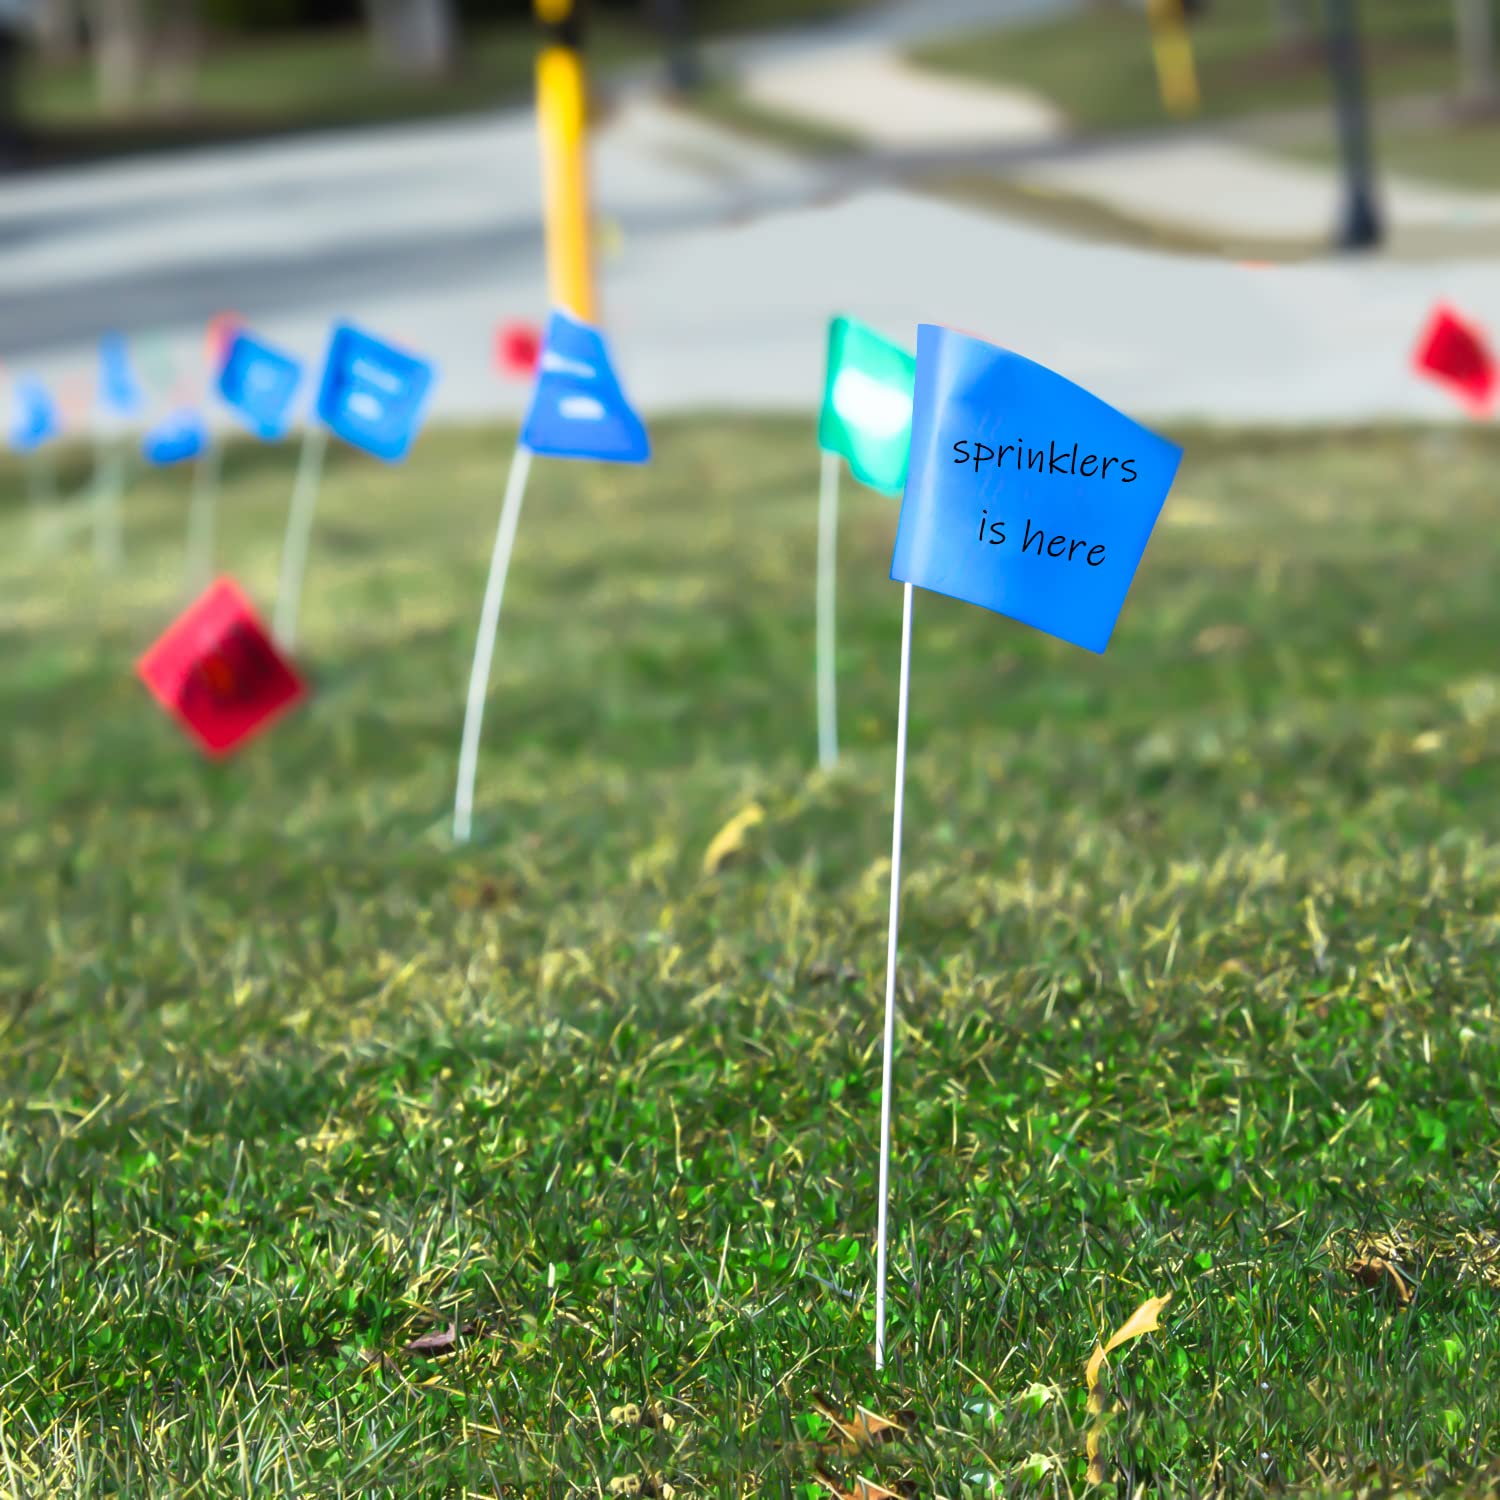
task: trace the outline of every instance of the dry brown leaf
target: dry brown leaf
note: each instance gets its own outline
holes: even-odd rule
[[[1086,1481],[1091,1484],[1102,1484],[1106,1477],[1105,1462],[1100,1452],[1100,1430],[1096,1427],[1090,1430],[1087,1436],[1086,1445],[1087,1466]]]
[[[466,1323],[460,1327],[456,1322],[451,1321],[446,1329],[437,1329],[413,1339],[402,1347],[401,1354],[432,1358],[452,1353],[458,1348],[459,1339],[476,1333],[476,1324]]]
[[[822,1468],[814,1470],[814,1479],[841,1500],[904,1500],[901,1492],[885,1488],[873,1480],[857,1476],[852,1482],[853,1487],[846,1489],[843,1484],[830,1476]]]
[[[1116,1330],[1104,1346],[1097,1346],[1087,1365],[1086,1376],[1088,1391],[1093,1393],[1098,1383],[1099,1373],[1109,1354],[1122,1345],[1144,1334],[1159,1330],[1159,1315],[1172,1299],[1172,1293],[1162,1297],[1145,1299],[1127,1321]]]
[[[1194,650],[1199,654],[1214,654],[1221,651],[1237,649],[1250,639],[1250,632],[1239,624],[1228,623],[1204,627],[1194,639]]]
[[[831,1423],[843,1439],[844,1452],[853,1454],[874,1443],[892,1441],[905,1430],[905,1421],[885,1418],[862,1407],[856,1407],[855,1416],[847,1422],[838,1415],[826,1398],[814,1397],[812,1404],[819,1414]]]
[[[1391,1262],[1381,1257],[1369,1257],[1354,1260],[1349,1266],[1349,1274],[1356,1283],[1371,1293],[1394,1299],[1397,1305],[1404,1307],[1410,1305],[1414,1296],[1413,1288]]]
[[[726,861],[743,850],[748,829],[764,821],[764,811],[758,803],[751,802],[727,822],[714,837],[705,853],[702,866],[704,876],[711,876],[717,873]]]

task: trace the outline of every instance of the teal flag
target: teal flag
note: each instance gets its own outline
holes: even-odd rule
[[[916,363],[913,355],[864,324],[838,316],[830,324],[825,386],[819,424],[819,446],[846,459],[855,477],[872,488],[899,495],[905,486],[911,433],[911,418]]]

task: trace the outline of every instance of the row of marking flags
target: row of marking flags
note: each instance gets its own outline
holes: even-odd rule
[[[435,375],[431,364],[347,323],[333,327],[314,404],[315,416],[339,437],[389,462],[403,458],[418,428],[420,414]],[[222,330],[213,391],[255,436],[267,442],[282,439],[290,430],[305,371],[301,360],[236,326]],[[108,418],[134,418],[144,409],[147,400],[134,372],[124,338],[108,334],[99,345],[98,406]],[[30,452],[63,433],[57,405],[42,380],[26,376],[14,386],[15,410],[9,431],[10,445],[19,452]],[[142,435],[142,456],[154,464],[172,464],[198,456],[208,444],[208,423],[199,407],[180,406]]]
[[[994,494],[1003,506],[1024,508],[1035,495],[1038,514],[1013,517],[1010,524],[1042,527],[1042,497],[1031,471],[997,473],[965,491],[954,489],[959,473],[936,450],[937,409],[960,399],[975,410],[975,427],[961,439],[998,448],[1001,431],[1050,437],[1065,429],[1082,445],[1108,452],[1122,416],[1069,382],[1011,352],[938,330],[925,360],[851,319],[837,318],[831,323],[818,444],[848,463],[855,477],[884,493],[904,493],[891,576],[981,605],[1092,650],[1104,651],[1157,515],[1149,506],[1126,507],[1074,480],[1064,514],[1056,492],[1046,502],[1050,537],[1063,536],[1111,564],[1101,575],[1089,567],[1032,571],[1020,547],[978,550],[969,541],[976,495]],[[557,313],[534,360],[537,376],[520,443],[536,454],[640,463],[650,451],[645,429],[617,381],[599,330]],[[241,591],[222,580],[181,619],[166,658],[149,652],[141,673],[211,754],[225,753],[280,714],[306,690],[288,663],[284,674],[232,668],[209,672],[232,711],[218,720],[201,705],[218,699],[196,688],[183,700],[176,672],[184,642],[210,662],[214,640],[234,623],[237,658],[249,663],[262,648],[275,652]],[[332,430],[390,462],[406,453],[431,369],[346,325],[335,330],[316,409]],[[265,441],[284,435],[302,371],[298,361],[240,330],[228,345],[218,379],[219,395]],[[1496,395],[1496,365],[1480,330],[1446,305],[1436,308],[1412,357],[1416,368],[1450,388],[1477,415],[1490,411]],[[128,387],[118,346],[102,360],[118,404]],[[1142,500],[1165,487],[1153,482],[1137,492]],[[1167,448],[1150,449],[1166,465]]]
[[[149,690],[209,755],[223,756],[275,721],[307,695],[308,683],[266,630],[243,591],[226,577],[211,585],[138,662],[138,673]],[[550,319],[519,444],[528,452],[560,458],[633,463],[646,462],[650,451],[648,433],[616,377],[605,341],[599,331],[560,312]],[[343,327],[335,333],[317,409],[329,429],[389,461],[400,460],[412,440],[431,373],[427,366]],[[228,348],[219,382],[220,394],[268,441],[286,431],[291,400],[300,375],[293,360],[241,333]]]

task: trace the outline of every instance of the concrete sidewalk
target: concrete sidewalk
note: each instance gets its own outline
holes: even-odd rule
[[[989,85],[916,66],[887,45],[857,45],[759,65],[741,75],[742,92],[759,107],[835,129],[882,151],[992,148],[1006,157],[989,170],[1024,186],[1093,203],[1138,224],[1202,237],[1314,245],[1326,244],[1343,202],[1340,175],[1332,169],[1284,160],[1236,137],[1233,127],[1195,127],[1120,142],[1071,139],[1063,117],[1047,100],[1023,90]],[[1391,240],[1443,231],[1493,230],[1500,226],[1500,196],[1438,187],[1385,174],[1380,185]],[[1037,147],[1034,157],[1016,148]]]

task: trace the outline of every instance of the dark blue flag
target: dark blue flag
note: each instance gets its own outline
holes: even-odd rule
[[[171,465],[195,458],[205,450],[208,440],[208,431],[202,416],[194,410],[183,410],[172,414],[146,433],[142,445],[143,457],[151,464],[161,466]]]
[[[302,378],[302,364],[295,358],[244,332],[238,332],[228,348],[217,381],[218,392],[227,406],[263,441],[275,441],[284,435],[290,426],[293,402]]]
[[[29,452],[38,448],[61,430],[55,404],[46,388],[40,380],[28,378],[18,382],[15,393],[16,413],[10,429],[10,444],[16,451]]]
[[[535,453],[556,457],[627,463],[644,463],[651,454],[645,426],[630,404],[614,372],[607,346],[599,330],[557,309],[549,318],[538,363],[538,376],[520,438],[521,444]]]
[[[433,366],[347,324],[335,325],[316,406],[318,417],[338,436],[388,462],[399,462],[405,455],[419,427],[424,403],[433,379]]]

